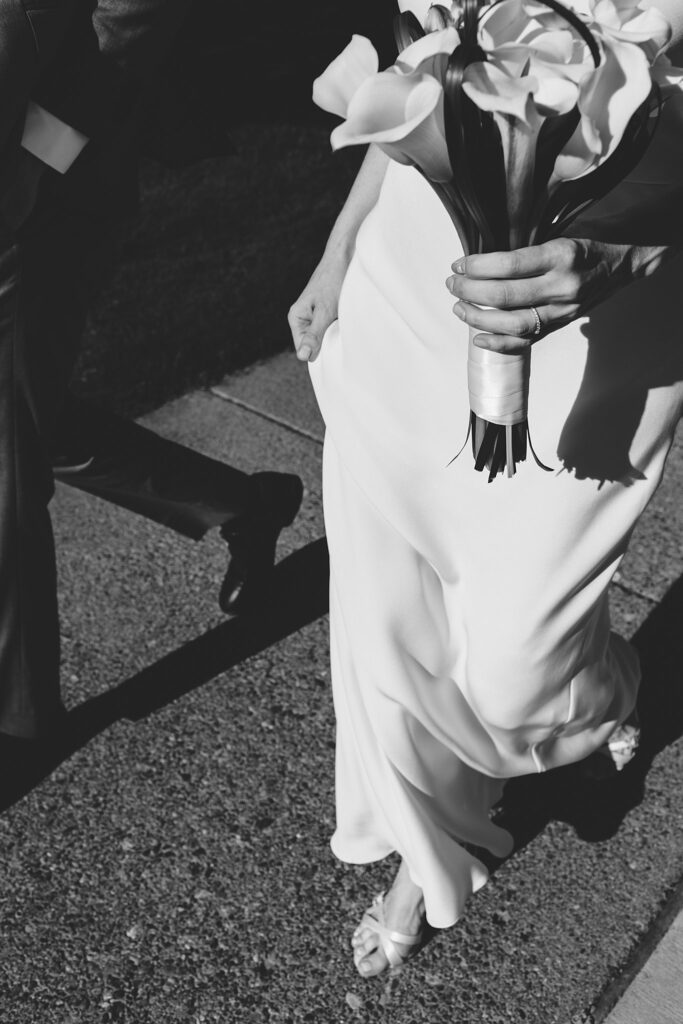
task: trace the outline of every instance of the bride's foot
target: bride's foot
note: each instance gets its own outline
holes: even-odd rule
[[[641,732],[638,714],[635,708],[625,721],[615,729],[607,742],[582,763],[582,774],[587,778],[593,780],[603,780],[612,778],[625,767],[635,756],[638,750]]]
[[[616,771],[622,771],[635,757],[638,752],[638,745],[640,741],[640,720],[635,707],[625,722],[616,727],[607,741],[597,752],[604,758],[608,758]]]
[[[609,757],[613,763],[616,771],[621,771],[636,755],[640,740],[641,731],[639,717],[635,707],[626,720],[612,734],[607,744],[599,752],[605,756]]]
[[[397,966],[416,953],[425,942],[426,920],[422,890],[412,882],[407,868],[402,862],[390,891],[385,895],[378,896],[364,916],[352,939],[355,965],[361,975],[367,978],[380,974],[390,966]]]

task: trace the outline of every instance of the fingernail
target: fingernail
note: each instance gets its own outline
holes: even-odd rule
[[[311,357],[312,349],[307,345],[302,345],[297,352],[297,358],[302,361],[306,361]]]
[[[466,273],[465,264],[465,256],[454,263],[452,266],[453,271],[457,274],[463,275]]]
[[[453,311],[456,316],[461,320],[465,320],[466,313],[464,307],[459,303],[453,307]]]

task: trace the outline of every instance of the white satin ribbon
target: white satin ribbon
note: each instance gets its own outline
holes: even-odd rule
[[[515,355],[496,352],[474,346],[472,337],[481,332],[470,329],[468,352],[468,385],[471,410],[480,418],[495,424],[510,426],[523,422],[527,419],[529,379],[530,373],[530,353]]]

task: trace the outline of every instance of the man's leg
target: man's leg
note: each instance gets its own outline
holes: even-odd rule
[[[46,442],[60,405],[82,326],[82,305],[74,283],[74,269],[83,240],[77,225],[66,226],[55,215],[36,214],[14,238],[4,237],[0,253],[0,559],[0,732],[28,738],[50,733],[64,713],[59,694],[59,642],[54,545],[48,507],[54,489]]]

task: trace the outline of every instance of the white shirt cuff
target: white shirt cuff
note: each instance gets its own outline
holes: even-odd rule
[[[87,137],[32,101],[28,105],[21,145],[44,163],[63,174],[68,170],[88,141]]]

